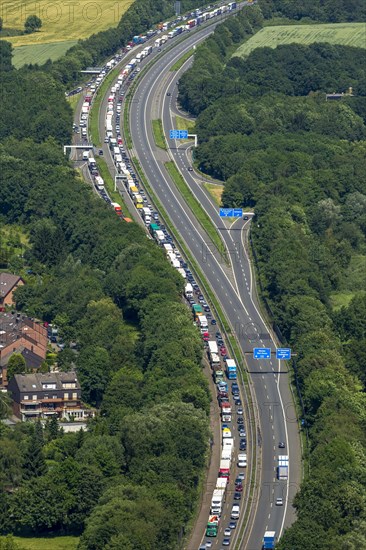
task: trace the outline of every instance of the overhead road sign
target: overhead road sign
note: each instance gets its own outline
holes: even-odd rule
[[[243,210],[240,208],[220,208],[219,215],[220,213],[220,217],[230,217],[241,218],[243,215]]]
[[[170,130],[170,139],[188,139],[188,130],[172,130],[174,129]]]
[[[276,351],[276,358],[279,360],[290,360],[291,358],[291,349],[289,348],[277,348]]]
[[[271,357],[271,348],[254,348],[253,351],[253,358],[256,359],[270,359]]]

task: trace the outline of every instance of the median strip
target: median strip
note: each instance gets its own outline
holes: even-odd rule
[[[192,47],[192,49],[185,53],[176,63],[171,66],[170,70],[171,72],[175,72],[179,70],[184,64],[194,53],[194,49]]]
[[[156,146],[164,150],[167,150],[167,147],[165,137],[164,137],[162,121],[161,119],[151,120],[152,126],[153,135]]]
[[[226,252],[226,250],[211,220],[187,185],[182,175],[177,168],[173,160],[164,164],[167,171],[177,187],[180,193],[195,216],[200,224],[207,234],[223,259],[228,263]]]

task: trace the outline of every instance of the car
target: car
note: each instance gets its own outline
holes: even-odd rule
[[[241,442],[239,446],[240,451],[246,451],[247,447],[247,446],[246,442],[241,443],[243,442]]]
[[[223,347],[224,343],[222,339],[223,338],[218,338],[217,341],[217,343],[219,347]]]
[[[235,529],[236,527],[236,522],[232,521],[229,523],[229,528],[231,529]]]
[[[229,428],[229,426],[225,423],[224,422],[221,426],[222,430],[225,429]]]
[[[171,96],[171,93],[169,92],[168,91],[166,95],[169,97]]]
[[[239,453],[238,456],[238,467],[242,468],[243,467],[247,467],[247,455],[244,453]]]
[[[283,504],[283,498],[278,497],[277,499],[276,497],[275,505],[278,506],[282,506]]]
[[[239,428],[240,428],[239,431],[239,437],[244,439],[247,436],[246,431],[243,425],[240,425]]]
[[[212,541],[206,541],[205,546],[205,548],[211,548],[212,546]]]
[[[237,491],[234,494],[234,500],[241,500],[241,492]]]
[[[243,415],[243,409],[241,407],[237,408],[237,411],[236,411],[238,415]]]
[[[190,165],[190,167],[188,167],[188,171],[193,171],[193,169]]]
[[[207,312],[206,314],[206,318],[209,319],[213,318],[212,317],[212,314]]]
[[[278,446],[280,449],[284,449],[285,447],[285,443],[281,441]]]
[[[243,417],[238,417],[237,419],[237,423],[240,424],[244,424],[244,420]]]
[[[235,398],[234,401],[235,405],[237,406],[241,406],[242,404],[241,399],[239,399]]]
[[[203,306],[204,311],[206,312],[210,312],[210,308],[207,304]]]
[[[230,528],[226,528],[224,531],[224,536],[226,537],[230,537],[231,535],[231,530]]]
[[[107,137],[104,138],[104,143],[108,143],[109,142],[109,138]]]
[[[246,215],[244,216],[243,217],[244,220],[248,220],[249,218],[250,217]]]
[[[211,321],[211,325],[216,325],[216,323],[217,323],[215,319],[212,319]]]
[[[242,492],[243,490],[243,488],[241,480],[238,481],[240,482],[236,482],[235,485],[235,491],[238,492]]]
[[[237,478],[237,479],[244,480],[245,478],[245,473],[243,472],[239,472]]]
[[[224,538],[222,542],[222,545],[225,546],[230,546],[230,539],[228,538]]]
[[[104,154],[102,149],[100,149],[99,152],[99,156],[103,156]]]
[[[157,51],[160,52],[161,52],[161,48],[158,48]]]
[[[220,331],[216,331],[215,335],[217,339],[222,339],[222,336]]]

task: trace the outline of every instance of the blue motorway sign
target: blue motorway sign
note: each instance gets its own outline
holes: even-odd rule
[[[243,216],[243,210],[240,208],[220,208],[220,213],[219,211],[220,217],[233,217],[238,218]]]
[[[170,130],[170,139],[188,139],[188,130]]]
[[[270,359],[271,357],[271,348],[254,348],[253,351],[253,358],[256,359]]]
[[[291,349],[289,348],[277,348],[276,351],[276,358],[280,360],[290,360],[291,358]]]

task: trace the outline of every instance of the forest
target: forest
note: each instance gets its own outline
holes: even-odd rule
[[[304,408],[304,431],[308,436],[308,451],[305,455],[305,478],[295,500],[297,520],[286,532],[277,546],[281,550],[318,550],[366,548],[366,443],[365,422],[366,356],[363,346],[366,342],[366,280],[355,285],[355,264],[366,265],[366,91],[364,51],[355,48],[325,44],[293,45],[257,49],[245,59],[231,58],[237,46],[263,25],[266,3],[260,0],[260,7],[247,8],[233,21],[224,22],[206,42],[197,48],[193,65],[181,79],[179,95],[182,106],[197,117],[196,126],[199,143],[195,161],[201,170],[224,181],[223,206],[255,208],[251,232],[262,292],[282,333],[284,342],[296,351],[296,372]],[[303,9],[303,15],[322,21],[333,21],[328,4],[312,1],[313,12],[307,3],[275,1],[271,3],[273,14],[296,18],[290,10]],[[338,20],[365,20],[364,4],[343,4]],[[341,101],[326,100],[326,92],[345,92]],[[315,15],[317,5],[322,15]]]
[[[182,301],[183,279],[167,262],[163,253],[137,224],[122,222],[82,181],[63,154],[62,145],[71,141],[72,111],[65,99],[65,86],[79,79],[80,66],[101,60],[132,36],[172,14],[173,5],[166,1],[137,0],[120,22],[121,35],[115,31],[93,36],[57,62],[14,70],[11,63],[11,45],[0,40],[1,77],[3,93],[0,108],[0,169],[2,176],[0,191],[0,230],[15,231],[22,236],[22,254],[12,256],[8,268],[22,275],[27,283],[16,295],[16,309],[58,326],[65,347],[56,358],[62,370],[76,369],[81,383],[83,401],[99,410],[88,431],[66,434],[51,420],[43,431],[39,424],[22,424],[9,428],[0,423],[0,485],[1,533],[34,536],[80,535],[79,550],[175,548],[186,534],[187,526],[196,509],[209,447],[208,417],[210,398],[207,381],[202,372],[202,343],[189,311]],[[18,547],[10,541],[0,540],[0,547],[9,550]],[[3,417],[9,411],[3,397],[0,404]]]

